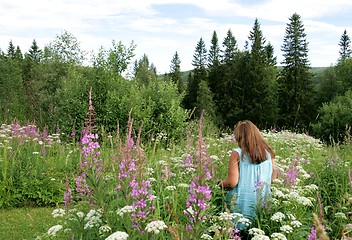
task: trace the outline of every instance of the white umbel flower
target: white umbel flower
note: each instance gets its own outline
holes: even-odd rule
[[[62,229],[64,227],[61,225],[56,225],[50,228],[49,229],[47,233],[49,236],[56,236],[56,233]]]
[[[280,227],[280,230],[283,232],[287,233],[291,233],[293,230],[293,228],[291,226],[287,225],[282,225],[284,226]]]
[[[293,222],[292,220],[290,224],[292,224],[290,225],[296,228],[300,227],[301,225],[302,227],[302,223],[301,222],[297,220],[293,220]]]
[[[255,240],[270,240],[270,238],[268,236],[264,235],[256,235],[252,238],[250,239]]]
[[[271,218],[272,221],[279,222],[286,218],[285,214],[284,214],[281,212],[276,212]]]
[[[116,211],[117,215],[122,216],[125,214],[123,213],[130,213],[134,211],[133,207],[128,205],[126,206],[125,206],[122,208]]]
[[[57,208],[59,209],[54,209],[52,213],[52,216],[55,218],[59,217],[63,217],[65,214],[65,210],[61,208]]]
[[[129,236],[126,232],[116,231],[118,232],[115,232],[106,238],[105,240],[127,240]]]
[[[262,230],[258,228],[251,228],[250,230],[249,228],[249,234],[251,235],[255,235],[253,236],[258,235],[265,235],[265,232]]]
[[[162,221],[156,220],[151,222],[146,225],[145,230],[150,233],[159,234],[161,229],[162,230],[163,230],[167,228],[166,224]]]
[[[202,234],[200,238],[200,239],[211,240],[213,239],[210,235],[206,234]]]
[[[280,233],[274,233],[271,235],[271,239],[274,240],[287,240],[286,236],[284,234]]]

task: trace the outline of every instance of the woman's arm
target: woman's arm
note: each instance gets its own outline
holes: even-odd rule
[[[230,189],[235,187],[238,183],[239,177],[239,155],[236,150],[231,153],[228,169],[228,174],[227,178],[220,183],[220,187],[221,186],[226,189],[230,188]]]
[[[273,154],[271,154],[272,168],[272,180],[276,179],[277,178],[277,174],[275,160],[275,155]]]

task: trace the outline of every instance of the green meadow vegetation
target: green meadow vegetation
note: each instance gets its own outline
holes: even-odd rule
[[[239,239],[245,233],[253,239],[352,239],[352,180],[351,176],[352,142],[351,134],[352,118],[351,42],[345,30],[339,42],[340,57],[335,65],[323,68],[310,68],[303,23],[296,12],[289,18],[283,43],[284,61],[277,64],[273,47],[264,37],[257,18],[244,49],[240,49],[230,28],[221,43],[215,30],[208,50],[201,37],[196,46],[192,63],[195,69],[181,72],[180,57],[176,51],[171,60],[170,72],[161,76],[145,54],[133,63],[135,44],[125,45],[114,40],[110,48],[102,48],[89,59],[80,48],[78,40],[65,30],[41,50],[34,39],[29,51],[22,55],[21,49],[10,42],[6,53],[0,51],[0,239],[184,239]],[[256,209],[256,219],[247,219],[239,214],[229,214],[223,200],[226,192],[218,187],[217,182],[226,177],[229,155],[236,146],[232,134],[235,122],[245,119],[252,120],[261,130],[263,135],[276,152],[278,178],[272,184],[270,198]],[[238,222],[249,224],[248,230],[240,233],[236,227]]]
[[[167,137],[161,134],[148,142],[139,141],[138,133],[129,132],[126,136],[110,136],[87,135],[86,142],[61,141],[65,134],[50,134],[41,132],[34,126],[2,125],[0,138],[1,154],[1,207],[5,208],[0,211],[2,239],[125,239],[123,233],[128,234],[128,239],[236,239],[235,223],[243,218],[228,215],[221,199],[224,194],[215,183],[226,176],[229,154],[236,145],[230,133],[214,134],[199,121],[198,129],[195,125],[188,126],[188,136],[177,144],[169,143],[165,145]],[[352,236],[352,215],[351,142],[347,141],[343,144],[327,146],[311,136],[285,131],[265,131],[261,132],[277,153],[278,178],[272,185],[272,197],[257,212],[258,219],[252,221],[248,233],[260,239],[265,239],[264,235],[273,239],[345,239]],[[107,238],[117,232],[121,238]]]

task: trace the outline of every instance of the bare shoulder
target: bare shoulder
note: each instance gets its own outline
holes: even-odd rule
[[[240,158],[239,155],[239,153],[235,150],[234,149],[231,153],[230,158],[233,162],[234,161],[238,162]]]
[[[238,158],[239,158],[239,155],[237,151],[235,150],[234,149],[231,153],[231,157]]]

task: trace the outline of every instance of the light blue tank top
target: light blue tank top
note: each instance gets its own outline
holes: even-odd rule
[[[252,164],[249,159],[248,155],[242,156],[242,149],[240,148],[235,149],[239,155],[240,159],[239,164],[239,179],[238,183],[236,187],[227,192],[225,201],[226,199],[227,206],[231,213],[235,212],[243,214],[245,218],[252,219],[255,217],[255,208],[258,203],[263,203],[266,197],[270,191],[270,187],[272,175],[272,165],[271,156],[269,152],[267,152],[267,160],[266,160],[259,164]],[[244,229],[247,227],[244,225],[239,223],[236,228],[240,229]]]

